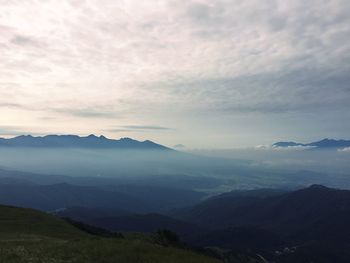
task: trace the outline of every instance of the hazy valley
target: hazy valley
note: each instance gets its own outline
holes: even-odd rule
[[[249,258],[258,262],[298,262],[303,259],[324,262],[331,258],[344,263],[350,258],[347,253],[348,233],[347,221],[350,217],[350,191],[333,189],[325,187],[349,188],[346,173],[328,173],[319,169],[301,170],[264,164],[261,160],[238,159],[226,156],[181,152],[150,142],[145,146],[140,141],[122,139],[122,147],[112,140],[112,147],[105,137],[71,137],[72,141],[67,142],[67,137],[52,137],[55,141],[44,142],[40,137],[22,137],[13,145],[2,145],[0,151],[2,168],[0,172],[0,204],[18,207],[34,208],[66,220],[75,227],[93,235],[140,233],[147,236],[166,228],[177,236],[175,247],[179,245],[215,259],[227,262],[248,262]],[[321,149],[286,150],[266,149],[257,151],[274,151],[275,155],[288,153],[296,162],[307,156],[313,156],[313,166],[317,160],[322,167],[324,156],[339,154],[347,158],[337,147],[325,150]],[[85,140],[93,140],[92,146]],[[343,167],[337,167],[342,171],[348,171]],[[282,161],[276,157],[276,163]]]

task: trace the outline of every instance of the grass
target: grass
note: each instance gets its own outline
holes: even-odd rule
[[[129,238],[105,238],[93,236],[79,230],[62,220],[36,210],[19,208],[4,206],[0,206],[0,263],[59,263],[63,262],[76,263],[116,263],[120,262],[124,263],[156,263],[160,262],[173,263],[210,263],[221,262],[214,259],[196,253],[188,250],[171,247],[164,247],[146,240],[135,237]]]
[[[89,235],[79,230],[71,225],[60,219],[48,214],[32,209],[22,208],[7,206],[0,206],[0,240],[9,233],[13,237],[18,236],[29,235],[44,236],[56,238],[67,239],[81,238],[88,237]]]
[[[54,240],[24,241],[0,242],[0,262],[13,263],[28,262],[61,262],[84,263],[93,263],[97,262],[101,263],[120,262],[147,263],[156,263],[160,262],[175,263],[180,262],[197,263],[213,263],[218,261],[193,252],[175,248],[156,246],[158,245],[132,240],[102,239],[98,238],[96,239],[88,239],[64,241]]]

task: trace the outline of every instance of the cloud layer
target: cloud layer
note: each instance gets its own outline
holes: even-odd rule
[[[108,131],[113,135],[143,136],[141,131],[152,131],[154,139],[173,144],[181,142],[187,145],[213,144],[224,145],[229,140],[251,145],[285,139],[307,140],[316,137],[344,136],[349,127],[344,121],[350,119],[350,16],[350,2],[346,0],[277,1],[241,0],[194,1],[166,0],[137,1],[133,0],[115,1],[111,0],[59,1],[50,0],[0,1],[0,91],[1,123],[7,126],[23,126],[24,130],[31,129],[35,132],[100,133]],[[166,132],[161,127],[176,127],[176,131]]]

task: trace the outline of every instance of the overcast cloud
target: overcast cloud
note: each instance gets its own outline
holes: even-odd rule
[[[15,127],[35,133],[51,133],[104,134],[111,137],[131,136],[140,139],[152,139],[168,145],[182,143],[190,147],[229,147],[270,143],[283,139],[303,141],[334,137],[349,139],[350,123],[350,1],[346,0],[279,0],[225,0],[211,1],[149,0],[145,1],[83,0],[66,1],[42,0],[10,1],[0,0],[0,123],[7,127]]]

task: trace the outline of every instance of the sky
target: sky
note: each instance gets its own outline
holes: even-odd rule
[[[44,135],[54,134],[104,135],[111,138],[130,137],[141,140],[150,139],[168,146],[182,144],[189,148],[230,148],[269,144],[279,140],[313,141],[327,137],[350,139],[350,1],[346,0],[186,0],[59,0],[0,0],[0,137],[10,137],[22,134]]]

